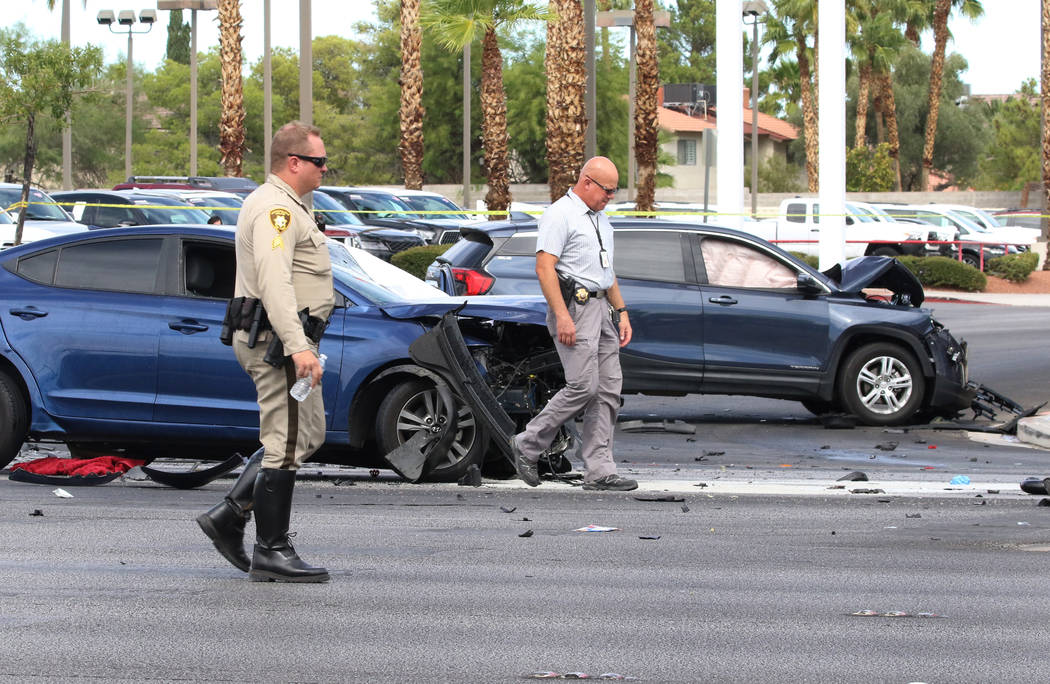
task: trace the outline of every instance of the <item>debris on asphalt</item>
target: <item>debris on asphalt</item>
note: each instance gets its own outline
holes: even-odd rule
[[[919,444],[926,444],[928,440],[922,439],[921,438],[919,439],[914,440],[914,443]]]
[[[707,457],[720,456],[725,454],[725,450],[703,450],[703,456]]]
[[[921,513],[907,513],[905,517],[908,518],[920,518],[922,517]]]
[[[848,414],[841,414],[829,413],[817,417],[825,429],[853,429],[856,425],[856,418]]]
[[[875,488],[857,488],[849,490],[851,494],[885,494],[884,490]]]
[[[56,497],[63,498],[74,498],[74,496],[67,491],[61,488],[57,488],[52,492]]]
[[[690,510],[689,506],[685,504],[684,503],[681,507],[682,512],[687,514]]]
[[[625,432],[645,433],[654,432],[661,432],[681,434],[695,434],[696,430],[696,426],[688,424],[680,420],[665,420],[657,421],[631,420],[620,424],[620,429]]]
[[[985,491],[989,494],[999,494],[1001,490],[995,489],[989,489]]]
[[[30,513],[30,517],[41,517],[44,515],[41,509],[34,509],[34,511]]]
[[[693,485],[693,486],[701,488],[705,488],[708,487],[708,484],[704,482],[700,482]]]
[[[380,470],[378,469],[370,469],[369,471],[369,475],[374,479],[378,479],[378,478],[380,474]]]
[[[945,616],[930,612],[922,612],[910,613],[903,611],[889,611],[860,610],[850,614],[853,616],[866,617],[909,618],[907,617],[924,618],[941,618]]]
[[[152,480],[160,484],[178,489],[195,489],[207,484],[241,466],[248,462],[241,454],[235,453],[222,462],[207,468],[200,469],[201,462],[197,462],[187,471],[171,471],[154,468],[144,464],[137,467]]]
[[[936,449],[937,449],[937,445],[932,444],[928,444],[930,445],[927,445],[927,448],[931,450]]]
[[[348,478],[334,480],[333,485],[336,486],[354,486],[355,484],[353,480]]]
[[[1020,488],[1027,493],[1037,495],[1046,495],[1050,494],[1050,478],[1039,478],[1031,477],[1021,481]]]
[[[516,507],[514,507],[500,506],[500,510],[505,513],[511,513],[515,511],[516,511]]]
[[[972,482],[969,477],[965,475],[956,475],[950,480],[949,484],[956,485],[968,485]]]
[[[520,520],[523,521],[527,522],[531,521],[531,519],[527,517],[524,517]]]
[[[527,538],[533,536],[534,533],[532,529],[529,529],[518,535],[521,538]]]
[[[637,496],[633,497],[636,501],[653,502],[683,502],[685,498],[672,495],[656,495],[652,496]]]
[[[658,540],[661,538],[660,535],[642,535],[638,537],[641,540]]]
[[[564,680],[575,679],[619,680],[622,681],[633,681],[638,678],[611,672],[597,675],[593,675],[583,672],[572,672],[562,673],[546,671],[538,671],[523,676],[527,679],[560,679]]]
[[[593,524],[583,527],[575,529],[576,532],[605,532],[620,531],[621,528],[604,526]]]
[[[468,486],[479,487],[482,483],[482,477],[480,468],[477,464],[472,464],[467,469],[463,476],[458,481],[458,486]]]
[[[456,496],[457,500],[464,501],[466,500],[466,496],[465,498],[462,494],[457,494]]]
[[[1030,524],[1030,523],[1022,521],[1020,521],[1016,524],[1019,526],[1029,526]]]
[[[970,502],[974,505],[982,506],[987,505],[987,501],[982,500],[980,501],[976,501]]]
[[[868,481],[869,479],[865,472],[860,471],[853,471],[837,479],[837,481]]]
[[[1038,502],[1037,506],[1044,507],[1050,507],[1050,498],[1043,498]]]
[[[874,448],[879,450],[886,451],[892,451],[896,449],[899,444],[897,441],[889,441],[876,444]]]

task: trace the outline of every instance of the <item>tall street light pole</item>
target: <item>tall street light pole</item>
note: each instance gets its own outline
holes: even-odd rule
[[[468,41],[463,48],[463,66],[462,95],[463,118],[462,127],[462,161],[463,189],[462,206],[470,211],[471,153],[471,45]]]
[[[99,24],[107,26],[112,33],[122,33],[126,31],[128,38],[127,57],[125,145],[125,177],[129,179],[132,175],[132,124],[133,102],[133,35],[149,33],[157,19],[156,10],[146,9],[139,13],[138,22],[149,26],[145,31],[134,31],[132,27],[136,22],[134,11],[130,10],[122,10],[114,17],[113,10],[103,10],[98,13],[97,20]],[[121,30],[113,30],[113,22],[127,29]]]
[[[190,131],[189,136],[190,148],[189,175],[195,177],[198,173],[198,155],[197,151],[198,133],[198,120],[197,116],[198,102],[197,22],[197,11],[217,10],[217,0],[158,0],[158,10],[188,9],[191,13],[190,81],[191,86],[190,95]]]
[[[264,0],[264,47],[263,60],[264,82],[264,177],[269,174],[273,131],[272,108],[272,70],[271,47],[271,0]]]
[[[300,0],[300,121],[306,124],[313,124],[312,87],[312,47],[311,0]]]
[[[743,3],[743,12],[745,24],[752,23],[753,31],[751,55],[752,59],[752,70],[751,105],[752,115],[751,138],[751,213],[753,219],[757,219],[758,174],[758,124],[757,95],[759,86],[758,53],[758,25],[765,22],[764,15],[768,13],[768,8],[763,0],[748,0]],[[746,21],[748,16],[752,18],[750,22]]]

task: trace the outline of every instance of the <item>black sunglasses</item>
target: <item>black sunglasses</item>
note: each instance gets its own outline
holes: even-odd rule
[[[311,163],[318,168],[324,168],[328,160],[327,156],[318,157],[316,156],[312,156],[295,153],[289,153],[288,156],[297,158]]]
[[[589,180],[596,185],[608,195],[611,196],[615,195],[617,191],[617,188],[609,188],[603,185],[588,175],[585,175]]]

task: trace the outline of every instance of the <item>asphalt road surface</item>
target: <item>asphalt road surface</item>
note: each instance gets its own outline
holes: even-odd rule
[[[569,482],[549,482],[530,490],[515,480],[486,480],[482,487],[402,484],[385,473],[307,465],[296,491],[293,540],[306,560],[328,566],[334,578],[326,586],[252,583],[218,556],[192,519],[224,494],[229,479],[184,492],[129,477],[100,487],[69,488],[74,498],[58,498],[51,487],[0,480],[0,578],[0,678],[11,681],[430,682],[522,681],[533,672],[617,674],[649,682],[1043,682],[1050,660],[1046,636],[1050,510],[1016,486],[1025,475],[1050,476],[1048,452],[948,425],[893,429],[829,430],[795,403],[730,397],[627,398],[625,420],[683,420],[696,432],[617,432],[620,471],[638,476],[644,486],[636,493],[585,493]],[[1045,400],[1047,311],[978,305],[937,305],[937,316],[970,343],[972,376],[1025,404]],[[838,481],[853,470],[867,473],[868,482]],[[587,524],[619,528],[609,532],[577,532]],[[955,476],[967,476],[971,484],[951,485]]]

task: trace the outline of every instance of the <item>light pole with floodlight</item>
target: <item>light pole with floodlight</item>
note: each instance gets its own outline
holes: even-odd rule
[[[764,0],[748,0],[743,3],[742,11],[745,25],[753,25],[753,31],[751,55],[752,59],[752,70],[751,105],[752,115],[751,146],[751,200],[752,218],[757,218],[758,160],[758,124],[757,95],[759,83],[758,60],[758,25],[765,22],[765,16],[768,12],[768,8]],[[751,21],[746,20],[751,16]]]
[[[132,53],[133,41],[133,34],[141,34],[148,33],[152,28],[157,18],[156,10],[146,9],[139,13],[138,22],[149,26],[145,31],[134,31],[132,27],[136,22],[134,10],[122,10],[114,16],[113,10],[103,10],[98,12],[97,19],[98,24],[107,26],[112,33],[123,33],[125,30],[114,30],[112,26],[115,22],[122,27],[126,27],[126,32],[128,36],[127,59],[125,147],[125,177],[130,178],[132,174],[132,123],[133,81],[133,57]]]

